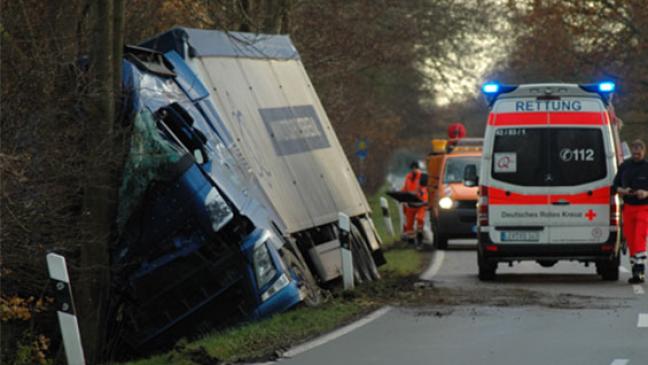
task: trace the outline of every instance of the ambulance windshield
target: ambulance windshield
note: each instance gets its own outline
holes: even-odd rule
[[[492,178],[520,186],[572,186],[579,185],[606,178],[606,156],[601,129],[591,128],[570,128],[501,128],[496,130],[492,163]]]
[[[452,157],[447,160],[444,174],[444,178],[443,182],[447,184],[450,183],[461,183],[463,179],[465,167],[469,165],[474,165],[477,167],[477,171],[479,171],[480,159],[479,155],[474,157]]]

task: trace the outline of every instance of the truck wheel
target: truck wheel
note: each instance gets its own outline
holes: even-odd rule
[[[614,258],[608,261],[598,261],[596,264],[597,273],[601,275],[602,279],[606,281],[619,281],[619,272],[620,256],[616,255]]]
[[[380,279],[380,274],[378,271],[378,267],[371,254],[371,250],[369,248],[369,244],[362,233],[358,227],[355,224],[351,226],[351,234],[355,237],[354,241],[358,244],[358,253],[362,259],[363,265],[365,266],[365,270],[362,270],[368,275],[366,280],[371,281]]]
[[[436,249],[445,250],[448,248],[448,238],[445,236],[439,233],[438,224],[434,221],[433,220],[431,226],[433,233],[433,245]]]
[[[351,226],[352,246],[352,251],[354,260],[354,266],[357,267],[359,273],[363,281],[372,281],[380,278],[377,268],[369,250],[368,244],[359,229],[354,225]]]
[[[496,271],[497,267],[497,263],[489,263],[483,256],[482,252],[478,249],[478,272],[479,280],[484,281],[491,281],[495,279]]]
[[[299,260],[292,252],[285,248],[283,251],[283,258],[284,262],[291,272],[294,277],[299,281],[300,290],[304,295],[304,299],[303,301],[306,306],[312,307],[320,305],[322,302],[322,292],[306,263]]]

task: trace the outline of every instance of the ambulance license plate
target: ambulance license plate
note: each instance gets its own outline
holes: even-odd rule
[[[536,232],[532,231],[528,232],[524,231],[505,231],[501,233],[501,241],[522,241],[535,242],[539,241],[540,232]]]

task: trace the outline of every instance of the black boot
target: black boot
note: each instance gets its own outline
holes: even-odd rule
[[[417,232],[416,237],[416,243],[417,247],[421,247],[423,243],[423,239],[424,237],[423,232]]]
[[[644,283],[645,279],[645,265],[643,264],[634,264],[632,267],[632,277],[627,281],[631,284],[637,284]]]

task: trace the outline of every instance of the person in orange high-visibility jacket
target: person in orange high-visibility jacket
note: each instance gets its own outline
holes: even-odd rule
[[[403,234],[409,243],[414,243],[416,237],[416,243],[420,245],[423,240],[423,233],[426,209],[428,197],[426,176],[421,171],[417,161],[410,163],[410,171],[406,176],[401,191],[412,193],[418,196],[422,203],[411,204],[405,204],[403,209],[406,220],[403,230]],[[414,226],[416,222],[416,233]]]

